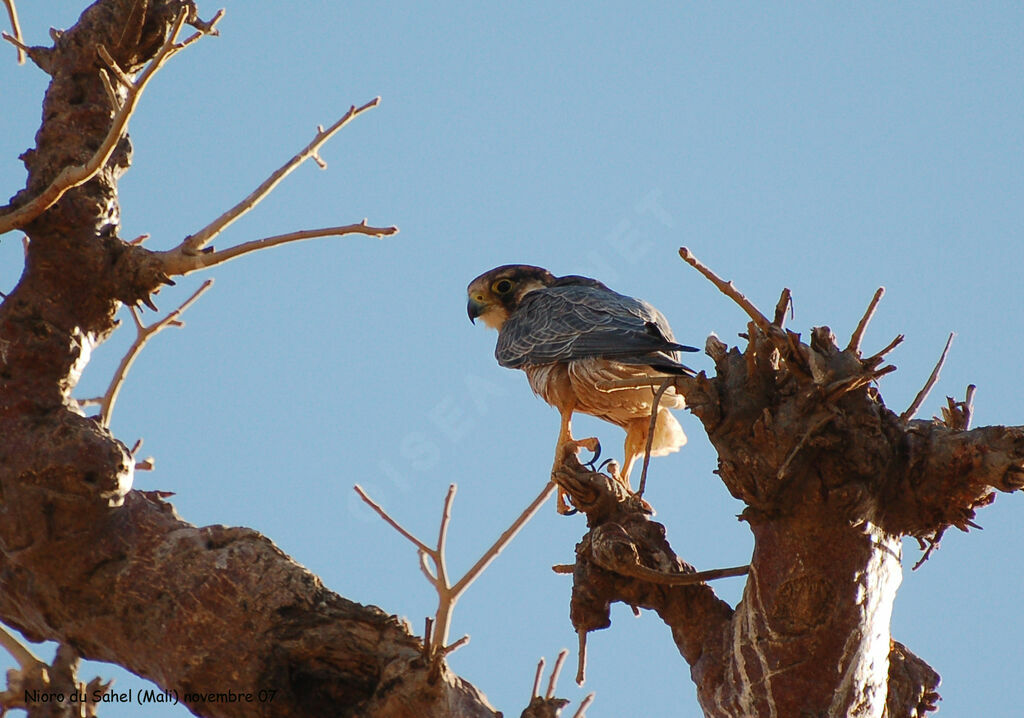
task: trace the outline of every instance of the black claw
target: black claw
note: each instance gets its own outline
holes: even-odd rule
[[[148,295],[141,298],[141,302],[153,311],[155,312],[159,311],[155,304],[152,301]]]

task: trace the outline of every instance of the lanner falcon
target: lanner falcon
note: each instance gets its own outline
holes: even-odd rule
[[[524,369],[532,390],[561,413],[561,426],[555,455],[566,440],[587,446],[587,440],[574,441],[570,426],[573,411],[590,414],[625,428],[624,463],[617,477],[629,489],[629,474],[636,460],[644,454],[648,438],[654,393],[650,386],[612,390],[597,388],[600,383],[668,374],[693,375],[693,371],[679,362],[680,352],[698,350],[676,343],[667,319],[650,303],[614,292],[599,281],[581,276],[555,277],[544,268],[526,265],[503,265],[480,275],[468,285],[468,313],[471,320],[478,318],[499,332],[495,355],[501,367]],[[687,440],[680,424],[667,409],[685,407],[684,399],[671,388],[660,399],[651,454],[657,457],[678,450]],[[559,512],[568,512],[564,497],[559,493]]]

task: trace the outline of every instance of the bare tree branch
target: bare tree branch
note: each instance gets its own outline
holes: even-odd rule
[[[14,44],[17,49],[17,60],[18,64],[24,64],[27,52],[27,48],[23,42],[20,26],[14,0],[3,0],[7,10],[13,34],[13,36],[3,33],[3,38]]]
[[[902,334],[898,334],[891,342],[878,352],[864,360],[866,364],[876,363],[889,353],[905,340],[905,336]]]
[[[703,275],[723,293],[732,299],[747,313],[761,331],[769,338],[773,337],[772,327],[769,321],[748,298],[738,291],[731,281],[726,281],[697,259],[685,246],[679,249],[680,257]]]
[[[925,400],[938,379],[942,368],[945,362],[955,334],[951,332],[947,340],[944,348],[924,387],[920,390],[911,404],[900,416],[901,421],[906,422],[913,418]]]
[[[432,548],[398,523],[357,484],[353,487],[359,496],[383,519],[418,549],[421,569],[438,594],[438,605],[429,635],[424,637],[428,654],[432,659],[439,659],[469,641],[467,637],[447,646],[454,606],[463,593],[525,525],[555,489],[554,483],[549,482],[540,493],[485,552],[475,564],[452,586],[449,582],[445,556],[448,526],[451,515],[451,506],[456,489],[456,484],[451,484],[446,495],[439,528],[437,546]],[[435,573],[431,573],[426,562],[426,556],[434,563]]]
[[[595,699],[595,693],[591,692],[586,695],[580,704],[573,716],[573,718],[585,718],[586,712]]]
[[[165,273],[169,275],[184,275],[214,266],[249,253],[291,242],[321,237],[360,234],[378,237],[390,236],[398,233],[398,228],[394,226],[382,228],[368,226],[365,219],[360,223],[335,227],[298,231],[251,241],[221,251],[208,251],[192,254],[177,249],[155,253],[161,257]]]
[[[520,531],[555,490],[554,482],[549,482],[538,495],[521,513],[455,585],[452,590],[459,595],[474,581],[501,552],[515,536]]]
[[[136,325],[137,335],[135,340],[121,361],[101,402],[99,420],[102,426],[109,427],[112,412],[122,385],[135,359],[145,346],[151,337],[155,335],[168,326],[184,326],[178,319],[213,283],[213,279],[208,279],[198,289],[175,310],[157,322],[146,327],[140,322],[136,307],[129,307]]]
[[[619,563],[615,565],[613,570],[622,575],[666,586],[690,586],[724,578],[743,576],[749,574],[750,569],[749,565],[708,570],[691,573],[670,573],[658,571],[644,566],[637,561],[631,564]]]
[[[318,126],[318,133],[309,144],[273,173],[250,194],[229,210],[218,217],[212,222],[187,238],[170,253],[196,254],[232,223],[255,207],[263,199],[286,177],[307,159],[317,157],[320,148],[339,131],[358,115],[377,106],[380,102],[380,96],[359,107],[353,106],[336,122],[325,130]]]
[[[876,310],[879,303],[885,292],[885,287],[879,287],[873,296],[865,313],[860,320],[852,335],[849,343],[847,347],[848,351],[856,352],[860,351],[863,335]]]
[[[578,646],[578,651],[577,672],[575,678],[577,685],[581,686],[585,683],[586,671],[586,659],[587,637],[588,631],[584,628],[577,628]]]
[[[641,476],[636,496],[642,498],[645,490],[648,468],[651,456],[659,405],[661,399],[665,392],[673,382],[673,378],[670,377],[663,380],[660,386],[654,395],[652,402],[651,416],[642,469]]]
[[[539,696],[539,690],[546,659],[543,656],[539,659],[536,671],[533,686],[531,693],[531,699]]]
[[[791,319],[793,315],[793,303],[791,290],[788,288],[784,288],[775,309],[773,324],[781,330],[783,327],[787,311],[789,312]]]
[[[558,655],[549,680],[545,698],[550,699],[554,697],[558,679],[563,665],[568,654],[568,649],[562,649]]]
[[[370,497],[360,485],[357,484],[352,487],[362,499],[366,503],[384,520],[404,537],[416,546],[420,552],[429,556],[433,556],[434,550],[428,546],[413,534],[403,527],[394,519],[378,504]]]
[[[17,209],[0,216],[0,234],[22,227],[51,207],[69,190],[90,180],[104,167],[110,158],[136,109],[140,98],[149,81],[170,57],[202,37],[204,33],[199,32],[179,43],[178,36],[188,16],[188,8],[182,8],[164,42],[154,57],[135,80],[127,80],[126,94],[122,104],[117,108],[104,141],[88,161],[84,164],[64,168],[52,182],[33,199]],[[219,14],[211,23],[211,27],[219,18]]]

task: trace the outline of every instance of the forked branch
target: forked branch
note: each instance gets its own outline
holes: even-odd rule
[[[326,130],[319,125],[317,134],[309,144],[273,173],[251,193],[237,204],[171,250],[156,253],[162,263],[166,275],[182,275],[208,268],[246,254],[286,243],[320,237],[359,234],[380,237],[393,235],[399,231],[397,227],[370,227],[365,219],[360,223],[343,226],[293,232],[248,242],[218,252],[207,246],[211,241],[232,223],[251,210],[277,187],[279,183],[307,159],[312,159],[323,169],[327,165],[319,156],[319,149],[339,131],[360,114],[378,105],[380,101],[378,97],[359,107],[351,106],[348,112]]]
[[[216,264],[216,260],[210,259],[208,264],[198,263],[193,258],[228,226],[251,210],[277,187],[279,183],[307,159],[314,159],[322,169],[327,166],[319,156],[319,149],[339,131],[360,114],[377,106],[381,100],[379,96],[359,107],[353,105],[337,122],[325,129],[321,126],[311,142],[272,174],[245,198],[197,232],[187,237],[174,249],[160,253],[165,266],[165,272],[171,275],[182,274]],[[312,230],[305,236],[283,235],[263,241],[277,240],[267,246],[311,237],[358,232],[380,236],[397,232],[396,227],[380,229],[367,227],[364,220],[363,224],[325,230]],[[265,247],[249,244],[245,250],[219,260],[224,261],[238,255]]]
[[[398,523],[357,484],[353,488],[357,493],[377,514],[417,548],[421,569],[438,594],[438,607],[433,621],[428,621],[429,629],[424,637],[425,647],[431,659],[437,661],[468,641],[468,636],[450,645],[447,644],[454,605],[465,591],[509,543],[554,491],[555,485],[549,482],[540,493],[485,552],[477,562],[453,585],[449,581],[446,560],[447,529],[451,516],[451,506],[457,486],[451,483],[445,499],[436,545],[432,548]],[[427,562],[428,558],[433,565],[433,571]]]
[[[131,79],[113,61],[105,49],[98,51],[110,68],[125,86],[125,98],[115,105],[116,110],[105,138],[99,147],[84,164],[65,167],[49,185],[34,198],[17,209],[0,216],[0,234],[22,227],[40,215],[59,200],[67,191],[92,179],[108,162],[138,105],[139,100],[149,81],[170,57],[210,32],[220,17],[220,13],[205,26],[209,31],[200,31],[179,43],[178,38],[189,14],[188,8],[182,8],[163,43],[154,57],[135,79]]]
[[[135,359],[145,346],[151,337],[158,333],[168,326],[184,326],[179,318],[213,283],[212,278],[205,282],[187,299],[175,310],[160,320],[149,326],[144,326],[139,318],[138,311],[135,307],[130,307],[131,314],[136,325],[137,335],[135,340],[121,361],[100,403],[101,407],[99,417],[100,424],[105,427],[109,427],[112,412],[122,385]]]

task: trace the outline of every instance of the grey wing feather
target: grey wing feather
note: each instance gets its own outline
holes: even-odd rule
[[[667,320],[660,312],[648,303],[617,293],[602,286],[571,285],[551,287],[528,294],[501,329],[495,354],[500,364],[511,368],[594,357],[610,358],[625,363],[650,365],[669,371],[686,370],[679,362],[679,350],[693,349],[676,344]]]

